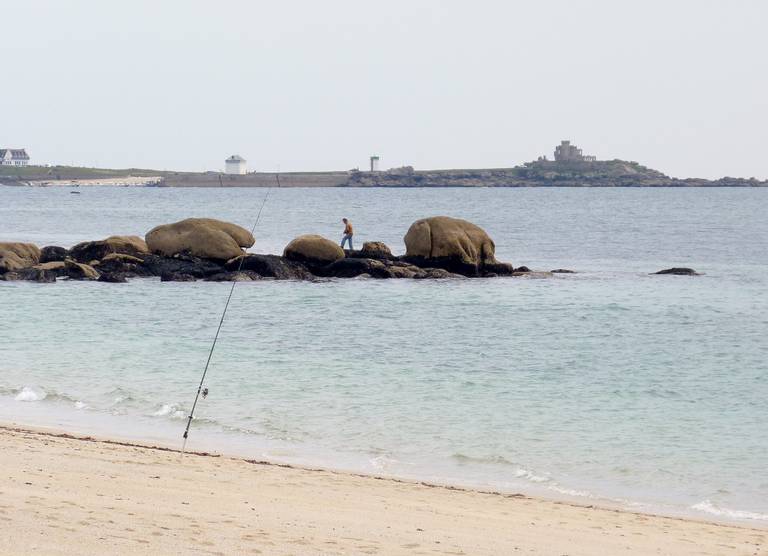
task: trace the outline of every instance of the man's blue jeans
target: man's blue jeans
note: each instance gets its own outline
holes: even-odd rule
[[[353,250],[352,238],[352,234],[344,234],[341,243],[342,250],[343,249],[346,242],[348,242],[350,251],[351,250]]]

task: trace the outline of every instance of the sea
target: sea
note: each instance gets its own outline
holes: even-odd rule
[[[190,217],[214,217],[250,228],[267,195],[252,251],[277,254],[297,234],[316,233],[340,241],[345,216],[355,225],[355,241],[385,241],[396,254],[404,252],[403,237],[412,221],[437,214],[465,218],[483,227],[495,241],[498,259],[537,270],[570,269],[577,272],[544,278],[497,278],[454,280],[341,279],[306,282],[264,280],[237,284],[205,382],[210,394],[197,405],[187,448],[283,463],[619,507],[639,511],[767,526],[768,518],[768,189],[748,188],[593,188],[279,189],[82,187],[78,189],[0,187],[0,240],[64,246],[117,234],[145,235],[152,227]],[[123,284],[65,281],[49,284],[0,281],[0,421],[181,447],[185,423],[231,286],[227,283],[162,283],[157,279],[135,279]],[[695,268],[701,276],[653,275],[673,265]]]

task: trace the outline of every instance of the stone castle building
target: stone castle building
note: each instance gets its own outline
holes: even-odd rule
[[[583,154],[581,149],[572,144],[567,140],[563,140],[560,145],[556,146],[554,153],[554,157],[555,161],[596,161],[596,156],[586,155]]]

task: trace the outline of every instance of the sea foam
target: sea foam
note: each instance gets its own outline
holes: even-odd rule
[[[42,390],[31,388],[33,387],[24,386],[18,393],[15,397],[15,401],[29,402],[40,401],[46,398],[46,393]]]
[[[705,500],[690,507],[693,509],[721,517],[725,517],[739,520],[746,519],[753,520],[768,521],[768,514],[731,509],[719,506],[713,503],[709,500]]]

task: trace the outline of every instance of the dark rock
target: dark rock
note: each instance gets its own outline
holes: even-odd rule
[[[178,272],[163,272],[160,277],[162,282],[192,282],[198,280],[194,275]]]
[[[400,261],[386,261],[362,258],[344,258],[336,261],[324,267],[317,269],[318,274],[326,277],[345,278],[349,278],[366,275],[376,279],[399,278],[413,278],[418,274],[424,272],[419,268],[414,266]]]
[[[422,268],[400,260],[393,261],[362,258],[345,258],[334,262],[318,270],[319,274],[326,277],[342,278],[367,277],[378,279],[400,279],[404,278],[427,279],[436,279],[464,277],[442,269],[430,268]]]
[[[98,271],[113,274],[120,274],[126,277],[146,277],[154,275],[150,269],[144,265],[145,259],[150,255],[143,255],[141,258],[129,255],[121,254],[109,254],[102,259],[98,266]]]
[[[675,275],[696,276],[700,274],[693,269],[682,267],[674,267],[672,268],[666,269],[659,271],[653,274],[662,275],[668,274]]]
[[[13,281],[32,281],[42,283],[52,283],[56,281],[56,275],[54,272],[38,268],[28,268],[6,272],[0,276],[0,280]]]
[[[473,263],[467,263],[459,257],[439,257],[427,258],[419,256],[406,256],[399,257],[398,260],[421,268],[440,268],[448,271],[452,273],[459,274],[466,277],[476,277],[480,275],[479,267]]]
[[[117,272],[110,273],[103,273],[99,276],[98,280],[99,282],[118,283],[126,283],[127,279],[125,274]]]
[[[555,274],[559,273],[566,274],[575,274],[576,272],[572,270],[564,269],[555,269],[550,271],[550,272]]]
[[[227,271],[245,270],[252,271],[260,276],[282,280],[310,280],[314,278],[313,274],[309,272],[303,264],[275,255],[248,254],[244,258],[240,257],[231,260],[226,263],[225,267]]]
[[[152,254],[142,256],[143,262],[141,266],[148,275],[161,277],[165,274],[186,274],[196,278],[204,278],[219,273],[223,271],[223,266],[213,261],[193,256],[186,253],[183,253],[168,257]]]
[[[507,276],[512,275],[515,271],[514,266],[508,263],[497,262],[493,263],[488,263],[484,264],[480,267],[480,271],[483,276],[488,277],[491,273],[495,276]]]
[[[424,269],[413,277],[415,279],[466,279],[463,275],[452,273],[446,270],[442,269],[434,268]]]
[[[386,270],[386,266],[383,262],[370,259],[360,258],[344,258],[333,262],[317,270],[319,275],[327,277],[346,278],[351,278],[359,276],[363,274],[367,274],[374,278],[386,278],[391,277]]]
[[[135,256],[142,256],[148,253],[147,246],[143,239],[136,236],[111,236],[103,240],[82,242],[76,245],[70,249],[69,253],[72,258],[81,263],[89,263],[95,260],[100,260],[112,253],[117,253]]]
[[[527,273],[532,271],[526,266],[521,266],[519,267],[514,269],[514,273]]]
[[[40,263],[56,262],[60,261],[64,261],[69,255],[68,250],[62,247],[58,246],[46,246],[41,249]]]

